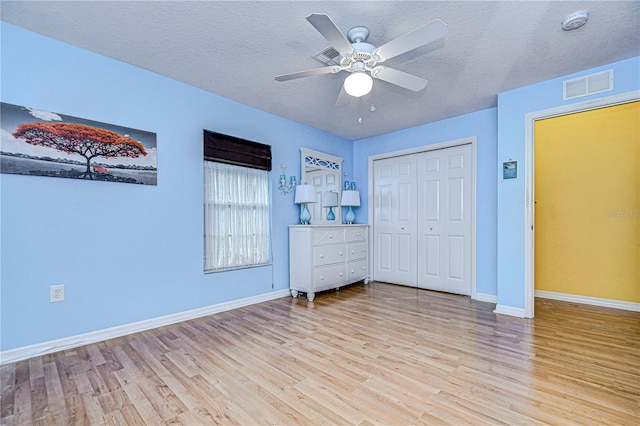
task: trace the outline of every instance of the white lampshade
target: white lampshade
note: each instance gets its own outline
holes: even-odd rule
[[[372,77],[363,71],[355,71],[345,78],[344,84],[344,88],[345,92],[351,96],[355,97],[359,97],[363,96],[367,94],[372,90],[373,82]]]
[[[360,206],[360,198],[359,191],[355,190],[346,190],[342,192],[341,206]]]
[[[315,203],[317,202],[317,198],[314,185],[308,185],[304,184],[302,185],[297,185],[295,191],[295,196],[294,201],[296,204]]]
[[[339,205],[338,202],[338,194],[339,193],[330,191],[322,194],[322,207],[335,207]]]

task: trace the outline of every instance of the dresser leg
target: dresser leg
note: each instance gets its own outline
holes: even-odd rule
[[[364,279],[364,283],[366,286],[369,282],[369,279],[368,277]]]
[[[313,301],[315,297],[315,293],[311,292],[310,292],[308,293],[307,294],[307,298],[309,302]]]
[[[297,298],[299,293],[297,290],[291,289],[291,295],[293,298]]]

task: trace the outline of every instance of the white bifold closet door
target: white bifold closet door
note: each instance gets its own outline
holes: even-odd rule
[[[418,154],[417,192],[418,196],[418,276],[417,281],[418,287],[435,290],[467,295],[471,294],[471,168],[471,144]]]
[[[417,160],[415,155],[408,155],[374,161],[374,178],[375,182],[374,203],[374,232],[375,280],[413,286],[417,286],[417,254],[416,173]]]
[[[471,231],[472,149],[471,144],[374,161],[374,279],[376,280],[465,295],[471,295]]]

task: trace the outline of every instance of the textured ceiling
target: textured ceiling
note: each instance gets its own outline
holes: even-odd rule
[[[350,1],[346,2],[280,1],[4,1],[0,3],[2,20],[85,49],[140,67],[273,114],[354,140],[402,129],[496,106],[497,93],[630,57],[640,55],[640,1]],[[352,26],[362,25],[370,29],[369,43],[379,46],[436,18],[443,20],[448,26],[449,33],[445,40],[421,47],[387,61],[385,65],[426,78],[430,81],[425,90],[416,94],[376,79],[371,94],[338,108],[335,103],[346,73],[330,74],[277,83],[273,76],[322,66],[311,57],[329,44],[304,18],[311,13],[327,13],[345,34]],[[591,13],[587,26],[569,32],[562,31],[560,23],[567,14],[584,8]]]

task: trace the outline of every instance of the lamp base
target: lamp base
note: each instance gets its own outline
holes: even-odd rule
[[[347,213],[345,217],[346,224],[353,224],[355,221],[355,214],[353,211],[351,206],[350,205]]]
[[[301,208],[300,219],[300,223],[304,225],[309,225],[310,223],[311,218],[311,214],[306,203],[304,204],[303,204]]]
[[[326,220],[335,220],[335,215],[332,209],[332,207],[329,207],[329,209]]]

